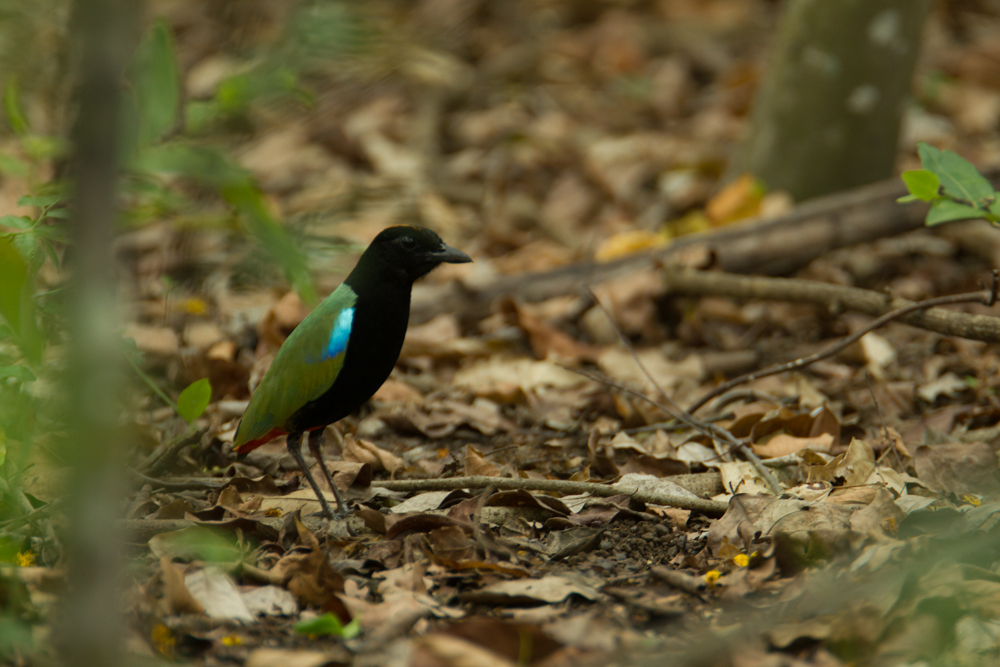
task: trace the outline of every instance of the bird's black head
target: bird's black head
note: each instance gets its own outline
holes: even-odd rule
[[[359,273],[371,278],[373,273],[410,283],[425,275],[442,263],[464,263],[473,261],[468,255],[445,244],[436,233],[426,228],[415,226],[395,226],[387,228],[378,234],[363,254],[352,274]],[[350,276],[346,282],[350,284],[354,283]]]

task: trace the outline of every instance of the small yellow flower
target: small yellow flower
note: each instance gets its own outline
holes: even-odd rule
[[[721,572],[717,570],[713,570],[706,572],[703,576],[703,578],[709,586],[714,586],[721,577]]]
[[[18,551],[16,558],[16,564],[20,567],[30,567],[36,564],[35,563],[36,555],[30,550],[24,552]]]
[[[749,557],[745,554],[738,554],[733,558],[733,562],[739,567],[746,567],[749,561]]]
[[[230,635],[222,637],[221,641],[223,645],[229,647],[242,645],[242,640],[239,636],[233,635]]]
[[[176,644],[176,640],[168,627],[161,623],[154,626],[151,631],[151,640],[154,647],[163,655],[169,657],[173,655],[174,649]]]
[[[179,309],[191,315],[203,315],[207,313],[208,309],[207,304],[201,299],[194,297],[189,297],[179,302]]]

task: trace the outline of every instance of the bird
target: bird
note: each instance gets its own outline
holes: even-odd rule
[[[334,494],[341,518],[347,515],[347,508],[320,453],[325,427],[345,417],[363,405],[386,381],[398,360],[408,326],[412,284],[443,263],[465,263],[473,261],[466,253],[445,244],[437,233],[420,226],[399,225],[386,228],[375,237],[345,280],[299,323],[283,343],[251,397],[234,436],[233,451],[240,457],[277,437],[287,435],[287,448],[320,502],[323,512],[331,521],[336,518],[304,460],[301,449],[302,437],[308,433],[308,444]]]

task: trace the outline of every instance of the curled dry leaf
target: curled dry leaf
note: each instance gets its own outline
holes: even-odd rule
[[[770,438],[763,444],[754,443],[752,446],[755,453],[764,458],[773,458],[793,454],[807,448],[815,452],[827,453],[831,451],[834,441],[834,434],[824,433],[814,437],[797,437],[783,433],[779,433]]]
[[[527,579],[494,583],[476,591],[472,591],[459,595],[462,600],[474,603],[491,605],[514,606],[562,602],[574,594],[589,600],[597,600],[600,596],[598,592],[589,586],[583,585],[561,576],[550,575],[535,579]]]
[[[384,421],[394,428],[403,432],[418,432],[431,438],[441,438],[453,434],[460,426],[468,426],[485,435],[492,435],[509,427],[509,423],[501,416],[498,404],[484,398],[477,398],[471,405],[451,400],[443,400],[430,404],[396,407],[388,414],[383,416]]]
[[[734,462],[721,462],[718,468],[721,476],[723,486],[728,494],[767,495],[773,495],[765,481],[752,463],[744,461],[736,461]]]
[[[753,541],[759,536],[767,536],[781,532],[788,535],[793,539],[808,540],[810,533],[818,531],[831,531],[842,534],[850,529],[850,518],[855,508],[833,503],[800,501],[769,496],[752,496],[737,493],[730,501],[729,507],[723,517],[712,524],[708,532],[708,545],[713,555],[718,555],[725,545],[741,545],[748,553],[753,550]]]
[[[415,325],[408,328],[400,357],[405,358],[421,356],[436,358],[453,357],[475,357],[489,354],[490,348],[483,340],[475,338],[463,338],[457,317],[452,314],[442,314],[421,325]]]
[[[344,437],[343,459],[346,460],[369,465],[373,471],[385,471],[392,474],[404,466],[402,459],[387,451],[380,448],[372,442],[365,440],[356,440],[351,434]],[[337,479],[338,487],[341,483]]]
[[[637,364],[635,359],[629,351],[616,347],[605,350],[598,360],[598,365],[605,374],[618,382],[632,387],[645,388],[649,387],[648,373],[663,390],[670,391],[686,380],[701,380],[704,375],[704,370],[700,357],[692,355],[679,362],[668,360],[659,349],[646,349],[636,351],[642,367]]]
[[[542,360],[538,361],[520,357],[510,357],[494,355],[458,370],[453,378],[453,385],[468,389],[477,395],[506,400],[511,400],[530,392],[541,391],[548,387],[571,388],[590,383],[586,378],[561,367],[552,361]]]
[[[500,477],[500,470],[495,466],[484,458],[480,452],[471,445],[466,445],[464,452],[464,471],[466,476],[475,476]]]
[[[982,442],[965,444],[959,443],[920,446],[914,452],[914,466],[920,480],[933,490],[952,493],[958,495],[968,494],[994,496],[1000,491],[1000,485],[997,480],[997,458],[992,448]]]
[[[185,585],[195,599],[202,604],[206,613],[209,617],[219,619],[238,620],[244,622],[252,622],[254,618],[247,608],[235,584],[227,574],[217,568],[210,567],[188,574],[184,579]]]
[[[244,604],[252,614],[266,616],[293,616],[298,613],[299,607],[294,595],[287,589],[272,585],[266,585],[241,593]]]
[[[521,306],[510,300],[508,308],[513,311],[519,327],[527,333],[530,346],[536,358],[541,359],[557,359],[565,362],[588,361],[595,361],[600,354],[600,350],[594,346],[579,342],[564,332],[553,326],[537,315],[531,307]]]
[[[185,584],[184,575],[179,567],[175,566],[169,557],[161,557],[160,562],[161,572],[164,585],[164,603],[168,614],[200,614],[205,613],[205,606],[193,596]]]
[[[808,482],[827,481],[836,484],[841,480],[843,484],[850,486],[864,484],[876,467],[874,452],[868,444],[861,440],[855,438],[851,443],[845,453],[839,455],[826,465],[811,466],[808,470]]]

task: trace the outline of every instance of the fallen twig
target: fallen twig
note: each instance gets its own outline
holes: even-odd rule
[[[594,293],[590,291],[591,296],[605,314],[619,338],[629,351],[634,360],[642,372],[670,408],[668,412],[677,419],[696,428],[711,426],[706,422],[694,419],[693,414],[685,411],[671,398],[655,380],[645,367],[631,342],[619,327],[612,314]],[[733,438],[726,440],[735,444],[736,448],[750,461],[775,495],[780,494],[781,488],[776,480],[764,466],[748,445]],[[731,461],[730,452],[720,446],[720,439],[712,436],[712,443],[720,459],[724,461]],[[712,425],[711,433],[729,433]]]
[[[581,375],[587,378],[641,399],[673,416],[711,438],[726,442],[739,451],[750,461],[773,493],[777,495],[781,493],[781,486],[744,441],[737,438],[729,432],[712,424],[698,420],[679,408],[677,412],[641,393],[598,374],[591,373],[566,366],[562,367]]]
[[[619,339],[629,352],[642,373],[656,390],[668,407],[667,412],[675,418],[691,427],[711,435],[708,423],[695,420],[691,414],[685,412],[663,389],[656,381],[643,364],[631,342],[618,325],[613,315],[593,292],[588,288],[591,297],[604,313],[607,319],[615,331]],[[722,460],[727,461],[731,460],[729,453],[718,445],[719,439],[712,436],[712,441],[717,453]]]
[[[670,586],[674,588],[693,595],[700,596],[704,593],[708,586],[705,580],[683,572],[662,566],[654,566],[649,570],[654,576]]]
[[[135,468],[136,472],[154,477],[171,466],[179,453],[188,447],[199,443],[208,429],[206,427],[181,436],[171,441],[163,443],[139,464]]]
[[[910,302],[906,305],[883,315],[874,320],[862,329],[819,352],[784,363],[775,365],[765,369],[742,375],[719,385],[704,395],[688,408],[688,412],[693,414],[710,400],[742,384],[766,377],[805,367],[822,359],[830,357],[856,342],[866,334],[893,320],[900,319],[912,313],[937,306],[978,301],[990,306],[995,303],[1000,285],[1000,272],[993,271],[994,281],[991,289],[982,291],[937,297],[918,302]],[[1000,327],[1000,318],[986,318],[996,320]]]
[[[403,492],[434,491],[461,489],[480,489],[493,486],[500,490],[515,490],[519,489],[567,494],[583,494],[588,493],[596,496],[607,497],[623,494],[630,495],[637,500],[648,504],[661,505],[698,511],[708,514],[723,514],[728,506],[725,502],[699,498],[694,498],[640,489],[635,486],[621,483],[611,484],[557,480],[518,479],[480,476],[418,480],[398,480],[374,481],[370,486]]]
[[[221,489],[231,482],[231,480],[222,480],[209,478],[199,479],[173,480],[167,480],[151,477],[138,472],[134,470],[130,470],[130,475],[135,479],[141,482],[150,484],[157,488],[169,490],[214,490]]]

